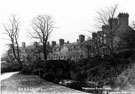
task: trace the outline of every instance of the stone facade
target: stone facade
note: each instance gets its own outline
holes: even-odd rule
[[[56,41],[52,41],[52,45],[49,44],[51,43],[48,43],[49,47],[51,47],[52,51],[48,54],[47,59],[50,60],[68,60],[68,59],[72,60],[77,61],[81,59],[87,58],[88,56],[92,56],[97,55],[97,54],[102,56],[108,54],[108,48],[112,46],[115,48],[117,48],[119,42],[126,43],[121,39],[120,38],[121,34],[126,33],[130,32],[128,31],[133,31],[135,32],[129,25],[129,20],[128,22],[129,15],[126,13],[119,13],[118,17],[116,18],[112,18],[108,20],[108,24],[102,26],[102,30],[97,32],[93,32],[92,34],[92,38],[88,40],[85,40],[85,36],[81,34],[80,36],[79,34],[79,39],[77,39],[77,42],[73,43],[69,43],[69,41],[65,43],[64,39],[60,39],[59,41],[59,45],[56,44]],[[42,50],[42,46],[41,46],[36,42],[31,46],[26,46],[25,42],[23,42],[22,45],[22,47],[20,47],[21,54],[21,58],[22,60],[26,60],[27,57],[32,55],[34,51],[39,57],[40,56],[42,60],[43,58],[43,53],[44,52],[40,51],[40,53],[37,53],[36,53],[36,49],[37,51],[40,50]],[[11,52],[9,53],[13,55]]]
[[[92,33],[92,39],[94,43],[95,44],[91,46],[95,46],[93,47],[98,48],[98,51],[96,52],[108,53],[108,48],[112,49],[112,50],[116,51],[119,46],[120,41],[122,44],[126,44],[124,40],[120,38],[122,37],[121,36],[124,34],[130,33],[128,32],[133,31],[135,32],[129,25],[129,19],[128,21],[129,15],[130,14],[124,13],[119,13],[118,18],[112,18],[108,20],[108,24],[107,25],[103,25],[102,28],[102,30],[95,33]]]
[[[87,58],[87,55],[85,47],[84,48],[83,43],[85,42],[84,39],[85,41],[85,36],[84,35],[80,35],[79,37],[79,41],[74,43],[68,43],[70,42],[65,43],[62,45],[58,45],[54,47],[53,48],[52,53],[49,53],[48,58],[48,60],[66,60],[71,59],[69,60],[77,61],[84,58]]]
[[[129,15],[126,13],[119,13],[118,18],[114,18],[108,19],[108,24],[102,26],[102,30],[97,32],[93,32],[92,34],[92,38],[88,40],[85,41],[85,36],[83,35],[79,35],[79,38],[76,43],[70,43],[66,44],[66,42],[64,45],[56,46],[54,47],[52,53],[49,54],[48,59],[55,60],[65,60],[70,59],[76,61],[81,59],[86,58],[89,56],[99,55],[103,56],[108,54],[110,49],[115,51],[115,50],[120,42],[124,43],[120,37],[122,33],[127,33],[132,30],[134,30],[129,26],[128,22],[129,23],[128,19]]]

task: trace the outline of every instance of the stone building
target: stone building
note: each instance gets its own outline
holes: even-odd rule
[[[42,46],[40,46],[37,42],[33,42],[33,44],[28,46],[27,47],[25,42],[22,42],[22,46],[19,47],[19,52],[21,61],[26,61],[31,60],[32,61],[37,60],[35,59],[39,57],[43,60]],[[12,50],[11,46],[8,51],[8,54],[9,58],[15,60]]]
[[[87,55],[86,50],[83,44],[84,44],[85,40],[85,36],[83,35],[79,35],[79,39],[77,39],[77,42],[73,43],[68,43],[70,42],[64,43],[64,39],[60,39],[59,41],[59,45],[54,46],[52,52],[53,53],[49,53],[48,58],[48,60],[66,60],[71,59],[69,60],[77,61],[84,58],[87,58]]]
[[[118,17],[116,18],[114,18],[108,19],[108,24],[102,26],[102,30],[97,32],[93,32],[92,34],[92,38],[88,40],[85,40],[85,36],[83,35],[79,35],[79,38],[76,43],[64,43],[64,40],[62,39],[60,39],[60,43],[59,46],[55,46],[53,49],[52,53],[49,54],[48,59],[51,60],[65,60],[70,59],[76,61],[81,59],[86,58],[89,56],[99,55],[102,56],[109,54],[111,50],[115,52],[116,52],[120,45],[119,46],[120,41],[122,44],[126,44],[126,42],[125,41],[121,39],[122,34],[125,34],[131,31],[133,31],[135,32],[129,25],[129,14],[125,13],[119,13]]]
[[[102,28],[102,30],[92,34],[93,45],[91,45],[95,47],[97,51],[95,51],[99,54],[101,53],[105,53],[107,54],[109,50],[108,49],[108,48],[113,50],[116,51],[120,46],[119,44],[121,43],[125,45],[126,45],[126,43],[122,38],[123,35],[126,34],[130,33],[130,31],[131,31],[135,32],[129,25],[129,14],[125,13],[119,13],[118,17],[116,18],[112,18],[108,20],[108,24],[107,25],[103,25]]]
[[[119,47],[119,43],[121,43],[125,45],[126,43],[125,41],[121,39],[121,35],[124,34],[128,33],[131,31],[135,32],[129,25],[129,14],[125,13],[119,13],[118,17],[116,18],[112,18],[108,20],[108,24],[102,26],[102,30],[101,30],[97,32],[93,32],[92,34],[92,38],[88,40],[85,40],[85,36],[83,35],[79,35],[79,37],[77,40],[77,42],[73,43],[65,42],[65,40],[63,39],[59,39],[59,45],[56,44],[56,41],[52,41],[52,44],[48,43],[49,47],[51,47],[51,52],[48,54],[47,59],[50,60],[68,60],[68,59],[72,60],[77,61],[81,59],[87,58],[88,56],[101,55],[101,56],[106,55],[110,52],[108,51],[113,48],[114,52]],[[36,42],[33,43],[33,45],[29,46],[26,47],[26,43],[24,41],[22,44],[22,47],[20,47],[21,57],[22,60],[26,60],[26,58],[32,56],[33,53],[38,56],[43,60],[43,49],[41,45],[40,45]],[[13,56],[13,55],[9,49],[9,51],[11,56]]]

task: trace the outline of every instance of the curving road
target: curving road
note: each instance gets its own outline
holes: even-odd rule
[[[4,73],[0,75],[0,81],[1,81],[10,77],[15,74],[16,74],[20,72],[7,72],[9,73]]]

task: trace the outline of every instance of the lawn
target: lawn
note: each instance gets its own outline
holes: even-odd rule
[[[76,94],[80,93],[81,94],[87,94],[84,92],[78,91],[73,89],[62,86],[46,81],[35,75],[28,75],[18,74],[14,74],[14,75],[10,77],[7,79],[2,80],[1,83],[1,93],[4,94],[44,94],[42,93],[47,94],[70,94],[68,93]]]

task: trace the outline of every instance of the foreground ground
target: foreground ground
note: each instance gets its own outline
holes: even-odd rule
[[[13,73],[8,74],[11,76],[7,76],[2,79],[1,80],[1,94],[78,94],[78,93],[82,94],[86,94],[87,93],[83,92],[72,89],[62,86],[46,81],[42,79],[35,75],[24,75],[16,73],[12,74]]]

